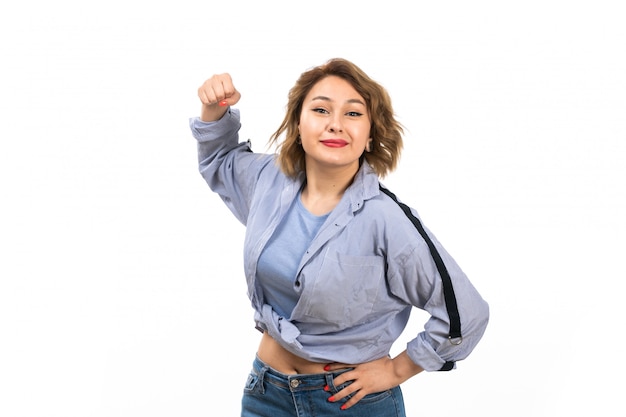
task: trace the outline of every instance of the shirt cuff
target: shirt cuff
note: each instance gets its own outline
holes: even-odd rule
[[[241,126],[240,119],[240,114],[238,109],[230,108],[219,120],[208,122],[204,122],[198,117],[189,118],[189,125],[192,133],[195,139],[201,142],[219,139],[238,131]]]
[[[425,339],[424,333],[421,333],[418,337],[414,339],[407,344],[407,352],[412,361],[421,367],[426,371],[432,371],[449,370],[455,368],[454,362],[447,361],[440,357],[430,344]]]

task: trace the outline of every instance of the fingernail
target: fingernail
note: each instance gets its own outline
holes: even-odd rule
[[[223,100],[218,103],[218,105],[224,107],[222,106],[227,106],[227,104],[228,104],[226,100]]]
[[[329,386],[327,385],[323,387],[324,391],[329,391]]]
[[[346,405],[347,404],[343,404],[340,408],[341,410],[345,410],[347,408]]]
[[[334,402],[335,400],[334,396],[332,396],[328,398],[329,403],[330,402]]]
[[[330,367],[330,365],[325,365],[323,369],[326,371],[329,371]]]

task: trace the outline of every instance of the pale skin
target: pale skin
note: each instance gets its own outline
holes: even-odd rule
[[[359,159],[370,143],[370,119],[365,101],[347,81],[335,76],[329,76],[316,83],[304,99],[299,126],[301,141],[305,154],[307,181],[302,193],[302,203],[313,214],[320,215],[330,212],[339,201],[359,169]],[[311,362],[297,356],[286,350],[275,340],[266,333],[262,337],[257,353],[260,359],[271,367],[285,374],[303,374],[320,373],[348,368],[355,368],[336,377],[333,383],[337,386],[349,381],[353,382],[337,393],[329,397],[329,401],[340,403],[342,409],[350,408],[366,395],[387,390],[399,385],[424,370],[412,361],[405,350],[394,358],[386,357],[360,364],[331,363],[327,364]],[[225,114],[229,106],[235,105],[241,97],[228,73],[211,76],[197,91],[202,104],[200,119],[206,122],[218,120]],[[340,401],[350,394],[354,395],[344,403]]]

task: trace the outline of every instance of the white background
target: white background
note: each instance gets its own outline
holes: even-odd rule
[[[69,1],[10,2],[0,11],[0,245],[0,415],[10,417],[235,416],[258,340],[242,276],[241,246],[243,230],[197,173],[195,145],[188,128],[188,118],[198,114],[197,87],[214,72],[230,72],[242,94],[243,136],[260,152],[282,119],[287,92],[301,72],[336,55],[351,59],[390,91],[398,117],[406,128],[406,145],[399,169],[384,181],[402,200],[417,208],[423,220],[461,264],[491,306],[491,323],[474,353],[453,372],[420,374],[403,385],[408,416],[506,416],[623,415],[624,335],[623,258],[625,246],[626,26],[617,1],[546,1],[356,2],[220,1],[134,2],[130,1],[89,2]],[[420,330],[425,316],[416,313],[394,353]]]

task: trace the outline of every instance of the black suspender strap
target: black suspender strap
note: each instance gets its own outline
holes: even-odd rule
[[[380,190],[396,202],[418,231],[427,244],[442,280],[445,303],[450,322],[450,326],[448,339],[454,344],[460,344],[462,341],[461,324],[454,290],[450,276],[444,263],[434,244],[423,227],[420,221],[406,204],[400,202],[393,193],[379,184]],[[440,370],[445,371],[453,369],[455,362],[446,362]]]

